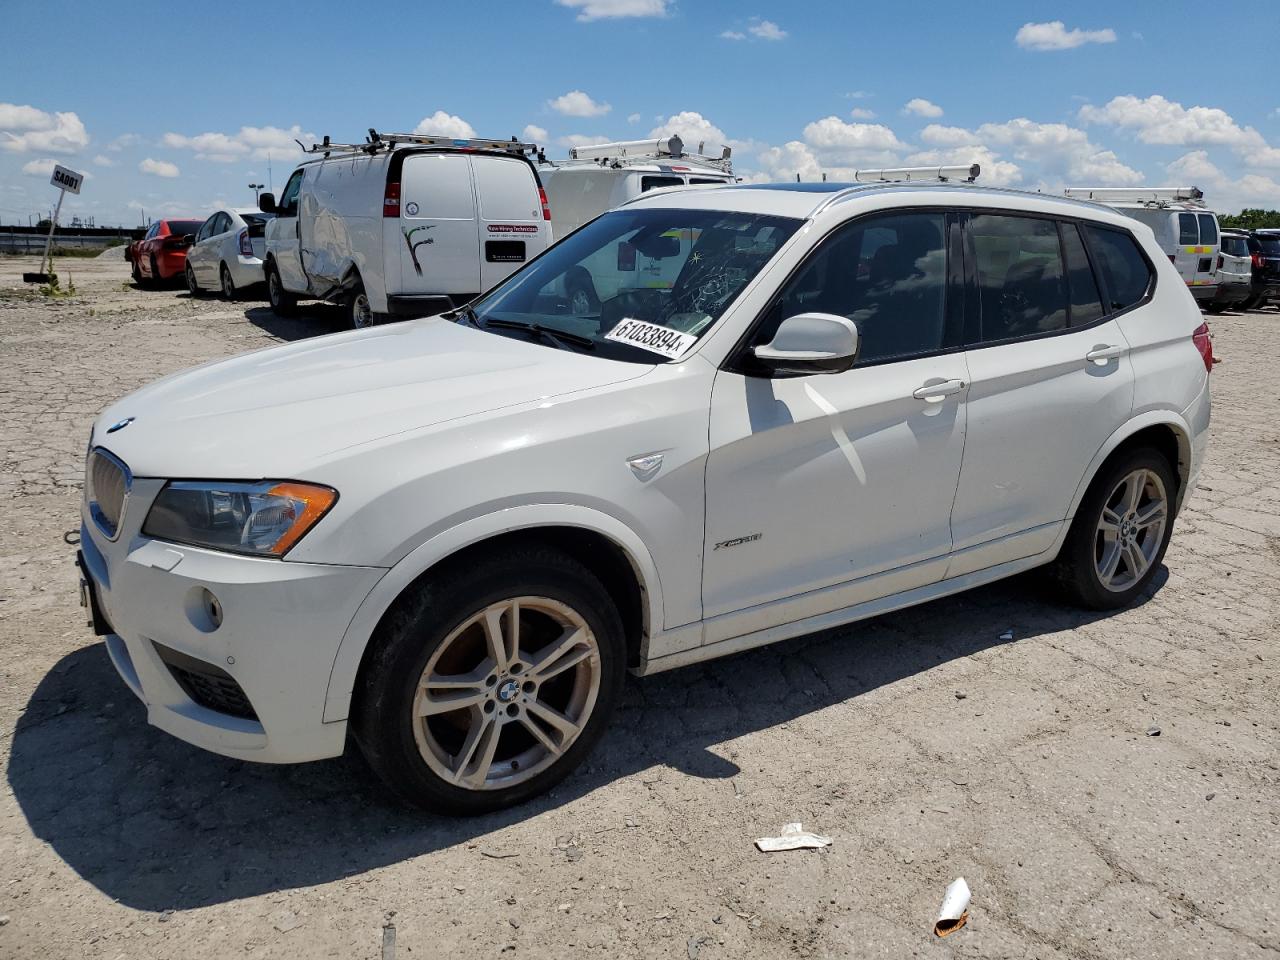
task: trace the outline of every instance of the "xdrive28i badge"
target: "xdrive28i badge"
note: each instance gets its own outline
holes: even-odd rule
[[[107,429],[106,433],[111,434],[123,429],[133,422],[134,422],[135,418],[130,416],[115,423]]]

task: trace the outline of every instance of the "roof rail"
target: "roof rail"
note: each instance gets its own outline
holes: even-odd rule
[[[683,140],[676,134],[668,138],[613,142],[575,147],[570,149],[570,160],[591,160],[601,164],[619,167],[630,164],[675,159],[713,167],[727,173],[731,172],[732,147],[724,146],[719,157],[702,154],[706,142],[700,143],[696,152],[685,152]]]
[[[923,180],[936,180],[944,182],[955,180],[974,182],[980,175],[981,169],[978,163],[967,165],[924,167],[887,168],[876,170],[856,170],[852,179],[858,182],[907,182]]]
[[[1179,202],[1198,203],[1203,200],[1204,194],[1198,187],[1193,186],[1132,188],[1122,187],[1069,187],[1064,190],[1064,195],[1070,198],[1081,200],[1091,200],[1110,204],[1119,203],[1136,203],[1146,206],[1160,207]]]
[[[336,153],[366,153],[372,155],[382,150],[389,150],[401,144],[441,147],[466,150],[490,150],[507,152],[522,155],[534,155],[539,149],[536,144],[522,142],[513,137],[509,140],[470,138],[458,138],[428,134],[406,133],[381,133],[370,127],[365,143],[356,144],[333,143],[327,134],[321,143],[313,143],[309,148],[298,142],[305,153],[321,153],[327,156]]]

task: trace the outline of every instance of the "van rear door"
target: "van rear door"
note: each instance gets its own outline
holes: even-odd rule
[[[547,247],[550,241],[550,222],[544,219],[538,182],[529,164],[517,158],[476,154],[472,158],[480,217],[480,285],[476,292],[488,289],[500,282]]]
[[[1198,288],[1210,288],[1216,285],[1216,260],[1219,250],[1216,220],[1212,214],[1182,211],[1174,214],[1178,241],[1174,258],[1174,264],[1192,292],[1205,296],[1207,292]]]
[[[421,153],[405,156],[401,176],[399,256],[400,291],[394,291],[394,273],[388,277],[388,291],[410,296],[437,295],[443,294],[466,299],[482,290],[478,251],[479,237],[470,158],[463,154]],[[388,249],[388,271],[395,271],[395,262]]]

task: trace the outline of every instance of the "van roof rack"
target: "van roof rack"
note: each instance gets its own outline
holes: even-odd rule
[[[919,167],[887,168],[872,170],[856,170],[852,180],[863,183],[894,182],[908,182],[925,180],[975,182],[981,173],[981,166],[977,163],[966,165]]]
[[[1069,187],[1064,190],[1064,195],[1072,199],[1091,200],[1109,204],[1128,203],[1154,208],[1166,207],[1176,203],[1203,206],[1204,193],[1196,186],[1171,186],[1134,188],[1126,187]]]
[[[727,174],[732,174],[731,157],[733,148],[723,145],[720,157],[703,154],[705,142],[699,144],[696,152],[685,152],[683,140],[678,134],[667,138],[612,142],[574,147],[570,149],[570,161],[592,161],[600,165],[618,168],[627,166],[674,160],[706,167],[710,167]]]
[[[314,154],[355,153],[360,152],[372,155],[382,150],[389,150],[400,144],[438,147],[465,150],[486,150],[506,152],[526,156],[537,154],[540,148],[535,144],[522,142],[513,136],[510,140],[471,138],[458,138],[428,134],[406,133],[381,133],[370,127],[364,143],[356,144],[334,143],[327,134],[321,143],[313,143],[309,148],[297,141],[304,152]]]

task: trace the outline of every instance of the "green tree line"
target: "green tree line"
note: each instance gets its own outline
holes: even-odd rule
[[[1280,211],[1274,210],[1265,210],[1258,208],[1247,208],[1237,215],[1221,215],[1218,220],[1223,228],[1230,228],[1245,229],[1280,228]]]

